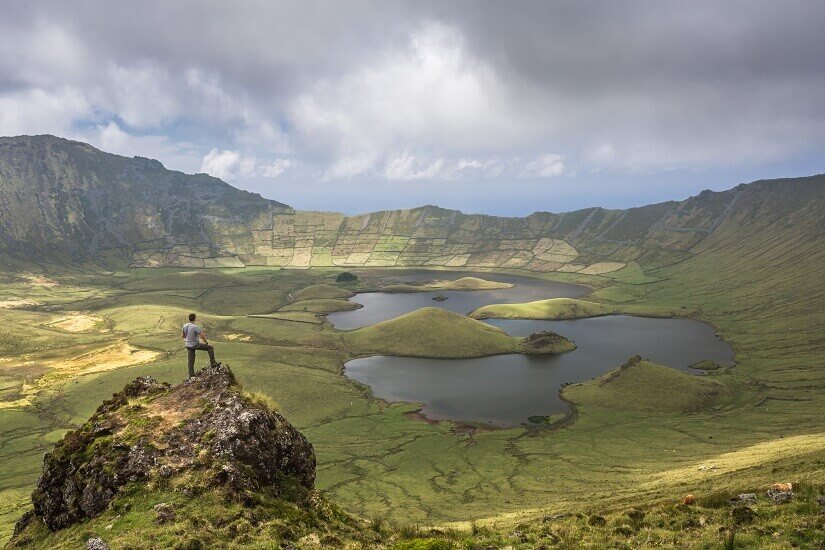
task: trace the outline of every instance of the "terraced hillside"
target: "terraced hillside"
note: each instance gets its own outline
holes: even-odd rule
[[[188,175],[164,169],[158,162],[138,157],[131,159],[102,152],[88,145],[49,136],[0,138],[0,251],[28,258],[101,262],[138,267],[212,267],[271,266],[293,268],[333,266],[370,267],[433,266],[457,268],[515,269],[536,272],[575,272],[592,276],[617,271],[633,261],[652,267],[686,257],[690,249],[711,234],[735,211],[739,200],[747,201],[759,195],[760,185],[742,186],[720,193],[707,191],[689,199],[624,210],[593,208],[561,214],[539,212],[521,219],[469,214],[428,206],[407,210],[377,212],[349,217],[339,213],[296,211],[284,205],[237,189],[207,175]]]

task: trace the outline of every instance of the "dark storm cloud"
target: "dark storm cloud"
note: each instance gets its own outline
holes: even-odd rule
[[[0,134],[51,132],[86,139],[113,151],[157,156],[174,167],[207,171],[260,190],[276,182],[316,181],[335,194],[335,181],[511,181],[602,175],[601,185],[612,185],[609,174],[631,175],[713,170],[782,162],[821,151],[825,141],[825,44],[825,3],[801,0],[786,2],[680,2],[635,0],[619,2],[352,1],[250,2],[159,1],[147,2],[30,2],[6,1],[0,25]]]

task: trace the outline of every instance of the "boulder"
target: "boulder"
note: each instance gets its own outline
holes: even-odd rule
[[[742,493],[730,499],[731,504],[755,504],[757,500],[756,494],[752,493]]]
[[[94,538],[89,538],[86,544],[86,550],[110,550],[109,546],[104,539],[97,537],[92,537]]]
[[[794,495],[793,491],[786,491],[778,490],[773,487],[766,492],[766,496],[772,500],[776,504],[783,504],[789,502],[793,499]]]

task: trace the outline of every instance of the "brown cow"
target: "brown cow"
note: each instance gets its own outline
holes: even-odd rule
[[[788,493],[793,492],[793,483],[774,483],[771,488],[773,490],[777,492],[783,492]]]
[[[683,502],[684,504],[689,506],[695,504],[695,497],[691,492],[684,497]]]

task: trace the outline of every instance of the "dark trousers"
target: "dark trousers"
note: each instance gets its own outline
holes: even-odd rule
[[[195,376],[194,375],[195,354],[196,350],[207,351],[210,359],[210,364],[216,364],[213,346],[199,342],[196,346],[191,348],[187,347],[188,355],[188,371],[189,377]]]

